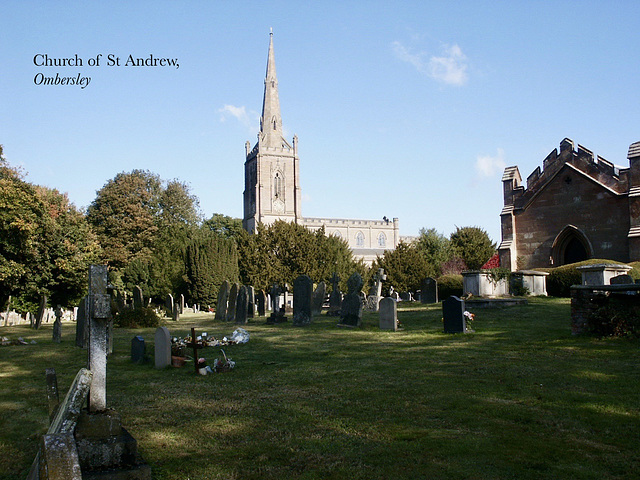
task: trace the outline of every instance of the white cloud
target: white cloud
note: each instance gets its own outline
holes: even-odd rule
[[[245,106],[238,107],[233,105],[224,105],[224,107],[217,110],[221,114],[220,119],[221,122],[225,122],[229,117],[234,118],[240,122],[240,123],[249,128],[253,127],[252,123],[253,123],[252,117],[256,116],[252,113],[251,114],[247,112]]]
[[[475,168],[479,178],[486,178],[495,176],[497,174],[501,174],[506,166],[504,158],[504,150],[498,147],[496,156],[492,156],[486,155],[477,157]]]
[[[410,64],[419,72],[433,79],[449,85],[462,86],[468,81],[467,67],[467,58],[457,44],[450,46],[444,45],[442,56],[432,56],[428,58],[427,52],[413,52],[398,41],[394,41],[392,44],[393,51],[396,57],[400,60]]]

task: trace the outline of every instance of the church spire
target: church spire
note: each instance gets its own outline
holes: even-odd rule
[[[271,30],[266,72],[262,114],[261,121],[260,138],[265,145],[271,147],[282,147],[283,141],[282,120],[280,110],[275,62],[273,42],[273,31]]]

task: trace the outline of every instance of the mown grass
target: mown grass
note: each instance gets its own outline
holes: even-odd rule
[[[137,334],[145,337],[151,359],[154,329],[116,330],[114,352],[108,363],[108,405],[120,412],[125,426],[134,436],[156,479],[384,479],[393,478],[416,479],[626,479],[640,476],[640,370],[638,340],[571,337],[568,300],[533,298],[527,306],[476,311],[475,334],[449,335],[442,332],[441,306],[400,305],[399,318],[405,330],[393,333],[378,330],[376,314],[365,314],[362,329],[337,329],[335,319],[323,316],[306,328],[295,328],[289,323],[270,327],[258,318],[246,327],[251,335],[250,343],[224,348],[237,365],[232,372],[206,376],[194,375],[192,365],[159,371],[151,363],[137,366],[130,362],[130,339]],[[64,324],[63,344],[52,344],[50,325],[36,332],[25,327],[3,328],[1,335],[37,340],[37,345],[0,347],[0,412],[0,478],[24,478],[48,423],[44,368],[56,367],[61,393],[67,389],[78,369],[86,364],[86,352],[74,346],[74,325]],[[217,337],[231,334],[235,327],[204,316],[185,316],[177,323],[165,321],[172,335],[185,336],[192,325]],[[207,348],[202,353],[210,362],[221,353],[218,348]]]

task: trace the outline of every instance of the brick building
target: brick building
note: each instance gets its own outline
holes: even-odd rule
[[[544,159],[542,170],[538,167],[528,176],[526,187],[521,184],[522,180],[517,166],[507,167],[502,177],[504,200],[504,207],[501,213],[501,226],[502,240],[499,246],[500,264],[512,270],[562,265],[592,258],[600,258],[626,262],[640,260],[640,141],[631,145],[628,152],[629,168],[619,167],[579,145],[575,147],[573,140],[563,139],[559,151],[555,149]]]

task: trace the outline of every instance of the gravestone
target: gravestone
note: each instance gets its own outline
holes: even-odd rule
[[[300,275],[294,280],[293,303],[293,326],[305,326],[310,324],[312,319],[312,312],[311,307],[313,291],[313,285],[311,279],[305,275]]]
[[[466,320],[464,315],[465,309],[465,301],[455,296],[451,296],[442,302],[444,329],[444,333],[464,333],[466,330]]]
[[[272,312],[267,320],[267,324],[275,324],[285,322],[287,321],[284,308],[281,308],[280,301],[280,295],[283,290],[278,284],[274,284],[270,291],[271,304],[272,308]]]
[[[267,300],[265,292],[263,290],[259,290],[256,294],[257,313],[259,317],[265,316],[266,312],[266,306]]]
[[[138,364],[144,363],[145,360],[146,346],[144,338],[141,336],[135,336],[131,341],[131,362]]]
[[[610,284],[613,285],[629,284],[633,284],[634,282],[633,278],[629,275],[627,274],[623,274],[621,275],[615,276],[610,279]]]
[[[347,283],[348,292],[343,299],[341,307],[340,319],[341,325],[355,326],[359,327],[361,325],[362,311],[362,307],[361,290],[364,283],[362,277],[357,273],[352,274]]]
[[[401,292],[400,295],[400,299],[403,301],[412,301],[412,296],[410,292]]]
[[[425,304],[429,304],[438,303],[437,285],[437,281],[432,278],[428,277],[423,280],[421,288],[421,303]]]
[[[167,314],[167,316],[172,317],[173,315],[174,299],[172,294],[168,294],[166,299],[165,306]]]
[[[171,365],[171,339],[169,330],[165,327],[157,327],[154,337],[154,346],[155,368],[161,369]]]
[[[60,305],[58,305],[55,311],[55,320],[53,326],[53,335],[52,340],[56,343],[61,343],[61,331],[62,327],[61,323],[63,311]]]
[[[178,321],[180,316],[180,307],[178,302],[175,302],[173,306],[172,314],[172,318],[174,321]]]
[[[255,305],[256,301],[255,296],[255,290],[253,286],[247,286],[248,302],[248,308],[247,313],[248,311],[247,317],[250,318],[254,318],[255,314]]]
[[[236,305],[239,286],[236,282],[231,287],[228,299],[228,306],[226,318],[226,322],[234,322],[236,314]]]
[[[185,299],[184,294],[181,294],[179,298],[179,312],[180,314],[184,314],[185,306]]]
[[[331,279],[332,283],[332,291],[329,298],[329,309],[327,313],[328,316],[339,316],[342,302],[342,292],[340,291],[339,284],[340,278],[335,271]]]
[[[238,291],[238,294],[236,298],[235,319],[235,323],[243,325],[248,323],[248,308],[249,304],[248,302],[249,298],[248,289],[245,285],[241,285]]]
[[[230,285],[228,280],[224,280],[221,285],[219,289],[217,300],[216,310],[214,318],[217,320],[226,321],[228,299],[229,295]]]
[[[374,276],[374,285],[370,288],[367,304],[368,302],[368,309],[374,311],[378,311],[381,298],[382,282],[387,279],[387,275],[384,273],[384,269],[380,268]]]
[[[90,324],[89,347],[89,369],[93,375],[89,397],[89,411],[94,412],[99,412],[106,409],[106,372],[108,348],[108,326],[111,316],[110,297],[107,293],[107,265],[91,265],[89,269],[89,291],[88,300]]]
[[[144,305],[143,300],[143,295],[141,287],[140,288],[137,284],[133,289],[133,306],[134,310],[138,310],[142,309]]]
[[[385,297],[380,301],[379,306],[379,328],[382,330],[390,330],[397,331],[398,327],[397,316],[397,304],[396,300],[390,297]]]
[[[39,329],[42,323],[47,312],[46,306],[47,302],[47,298],[46,295],[42,295],[38,311],[35,320],[34,328],[37,329],[35,330]]]
[[[321,315],[322,308],[326,295],[326,285],[323,280],[317,287],[313,293],[312,302],[312,315]]]

